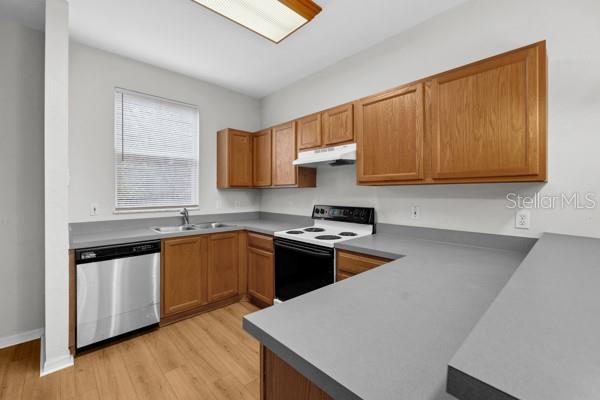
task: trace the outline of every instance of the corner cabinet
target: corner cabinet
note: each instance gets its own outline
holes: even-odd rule
[[[426,82],[430,93],[428,108],[431,127],[431,178],[441,183],[446,182],[546,180],[546,56],[544,44],[538,44],[441,74]]]
[[[248,132],[232,129],[225,129],[217,133],[217,188],[247,188],[253,186],[253,143],[252,134]]]
[[[424,116],[424,107],[423,84],[420,83],[399,88],[379,95],[368,97],[358,101],[356,106],[357,158],[357,178],[359,184],[382,184],[414,181],[423,179],[424,175],[423,155],[425,123]]]
[[[316,187],[316,169],[299,167],[294,166],[293,163],[297,156],[295,122],[290,122],[272,128],[272,147],[273,157],[272,166],[273,170],[272,179],[272,185],[276,187]]]
[[[252,136],[253,144],[253,187],[269,187],[272,183],[272,133],[270,129],[255,134]]]

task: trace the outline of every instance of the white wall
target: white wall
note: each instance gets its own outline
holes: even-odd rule
[[[69,234],[68,227],[68,171],[69,167],[68,136],[69,129],[68,122],[69,53],[68,4],[65,0],[46,0],[45,36],[44,165],[45,240],[45,321],[42,357],[42,375],[72,365],[73,361],[68,349],[68,284],[69,280],[68,259]]]
[[[0,185],[2,189],[0,197],[0,253],[2,257],[0,264],[0,339],[38,329],[43,326],[44,255],[44,236],[42,227],[44,216],[43,160],[44,86],[44,34],[14,22],[0,20]]]
[[[594,191],[600,199],[600,159],[597,155],[600,143],[600,52],[596,51],[600,37],[600,2],[593,0],[564,1],[510,0],[475,0],[448,11],[384,42],[299,81],[262,100],[262,122],[265,127],[383,90],[541,40],[547,40],[549,80],[549,184],[513,184],[380,187],[357,187],[354,183],[354,166],[337,169],[318,169],[318,189],[270,190],[262,193],[260,210],[308,215],[312,202],[375,205],[381,222],[517,235],[537,236],[544,231],[600,236],[600,208],[589,210],[532,210],[532,227],[530,231],[514,230],[514,211],[506,209],[506,194],[512,192],[551,194]],[[421,205],[422,215],[420,220],[410,219],[411,205]]]
[[[70,128],[69,149],[71,182],[69,197],[71,222],[177,215],[175,210],[161,213],[114,214],[113,139],[113,92],[115,87],[125,88],[197,105],[200,110],[200,207],[190,214],[205,214],[217,212],[257,211],[259,206],[259,194],[252,190],[220,191],[216,190],[216,131],[228,127],[257,131],[260,126],[260,101],[211,84],[73,42],[70,57]],[[90,203],[98,203],[100,213],[94,217],[90,216]]]

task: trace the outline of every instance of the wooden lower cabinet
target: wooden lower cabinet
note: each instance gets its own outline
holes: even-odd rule
[[[200,235],[166,239],[162,240],[161,263],[161,325],[167,324],[206,311],[226,305],[239,300],[239,270],[245,270],[245,266],[240,261],[238,243],[239,231],[206,235]]]
[[[213,302],[238,295],[239,264],[238,259],[239,255],[238,250],[238,232],[229,232],[227,233],[215,234],[208,236],[208,275],[207,279],[208,287],[208,301]]]
[[[206,279],[207,266],[206,261],[206,254],[207,236],[193,236],[182,238],[164,240],[162,244],[161,259],[162,257],[161,279],[162,301],[161,300],[162,316],[169,316],[207,304]]]
[[[268,306],[273,304],[274,296],[274,262],[273,241],[272,237],[253,233],[248,233],[248,247],[247,252],[248,274],[248,295],[254,300],[258,300],[260,306]]]
[[[261,345],[261,400],[334,400],[328,394],[297,371],[263,345]]]
[[[392,261],[391,259],[383,258],[351,252],[340,250],[338,250],[336,256],[336,280],[338,281],[343,280],[377,267]]]

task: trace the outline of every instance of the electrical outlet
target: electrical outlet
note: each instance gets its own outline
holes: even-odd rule
[[[98,215],[98,204],[94,203],[91,203],[90,206],[90,216],[94,216]]]
[[[531,219],[530,211],[528,210],[518,210],[515,216],[515,228],[520,229],[530,229]]]
[[[411,209],[411,215],[412,219],[420,219],[421,213],[421,207],[419,206],[412,206]]]
[[[222,201],[221,199],[217,199],[216,202],[216,209],[218,210],[222,208]]]
[[[239,200],[235,200],[234,205],[235,208],[240,208],[241,206],[241,201]]]

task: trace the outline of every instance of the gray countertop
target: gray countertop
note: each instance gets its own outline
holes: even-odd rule
[[[585,238],[553,234],[544,234],[484,315],[450,362],[451,367],[514,398],[532,400],[598,399],[600,395],[600,288],[600,239]],[[474,398],[466,396],[458,398]]]
[[[422,400],[453,399],[445,392],[447,365],[466,337],[503,287],[525,256],[524,252],[469,246],[416,239],[389,233],[380,233],[370,237],[344,242],[335,247],[386,257],[398,259],[378,268],[247,316],[244,320],[245,329],[296,369],[337,399],[411,399]]]
[[[76,249],[94,247],[133,242],[163,239],[173,237],[207,234],[239,230],[248,230],[271,235],[276,231],[289,229],[299,226],[295,220],[288,221],[281,219],[251,219],[253,220],[227,221],[224,223],[234,226],[166,234],[153,231],[150,227],[158,225],[153,224],[143,227],[136,227],[95,232],[72,233],[70,236],[70,249]]]

